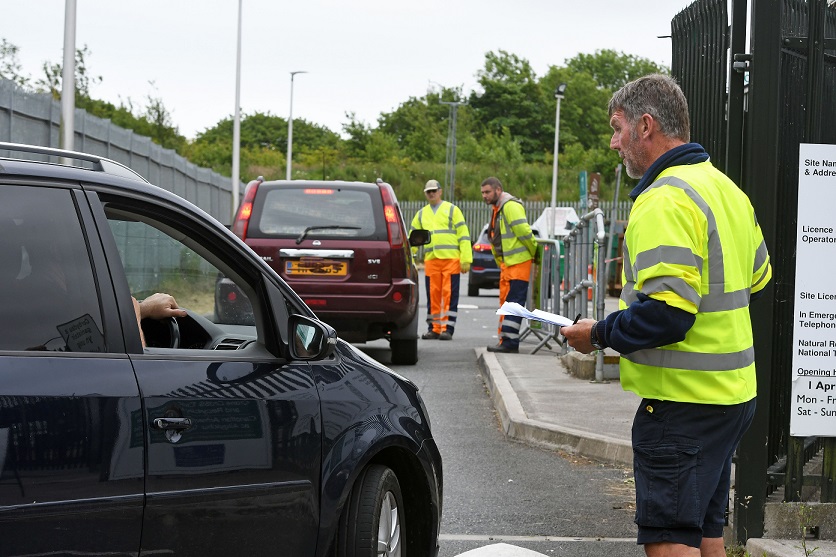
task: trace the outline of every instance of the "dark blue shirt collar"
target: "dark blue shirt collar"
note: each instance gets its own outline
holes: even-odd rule
[[[709,155],[701,145],[697,143],[687,143],[674,148],[668,151],[658,158],[644,174],[635,188],[630,192],[629,197],[634,201],[649,185],[653,183],[661,172],[670,167],[674,166],[694,164],[700,163],[709,160]]]

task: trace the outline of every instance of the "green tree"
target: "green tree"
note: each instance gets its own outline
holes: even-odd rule
[[[592,76],[599,86],[612,92],[616,91],[628,82],[648,74],[655,73],[669,74],[668,68],[657,64],[648,59],[608,49],[597,50],[594,54],[580,54],[566,61],[566,67],[577,72],[584,72]]]
[[[343,132],[349,137],[345,141],[346,150],[348,155],[356,157],[362,156],[369,141],[371,133],[371,128],[363,122],[358,120],[354,112],[346,113],[347,122],[343,126]]]
[[[21,66],[18,57],[19,47],[9,42],[4,37],[0,41],[0,78],[9,80],[24,88],[28,88],[31,79],[27,76],[23,75]]]
[[[561,150],[567,145],[579,143],[586,149],[594,149],[608,146],[610,133],[607,105],[610,95],[609,91],[599,87],[591,75],[564,67],[560,68],[552,66],[539,83],[546,95],[547,91],[550,97],[549,108],[551,115],[548,127],[551,137],[547,144],[549,152],[547,159],[551,161],[553,153],[556,103],[554,92],[559,84],[566,83],[564,98],[561,104],[559,139]]]
[[[103,77],[90,75],[87,65],[87,60],[91,53],[86,44],[83,47],[76,49],[74,74],[75,78],[75,101],[77,107],[84,108],[85,103],[91,99],[90,90],[91,85],[101,82]],[[50,94],[57,100],[61,98],[63,71],[62,63],[45,61],[42,65],[43,76],[35,80],[35,91]]]
[[[481,93],[472,92],[469,103],[476,112],[476,117],[486,130],[496,135],[501,135],[506,127],[513,137],[519,141],[521,152],[529,160],[542,160],[543,153],[553,141],[553,124],[549,131],[548,105],[543,90],[538,84],[537,77],[528,61],[501,49],[498,53],[490,52],[485,55],[485,67],[477,73],[479,85],[483,88]]]
[[[459,151],[461,161],[476,163],[488,166],[493,174],[497,174],[501,170],[512,171],[517,169],[524,161],[519,141],[513,138],[508,128],[503,128],[499,134],[488,132],[479,140],[469,136],[465,138]]]
[[[463,98],[461,88],[443,88],[439,91],[431,90],[423,97],[419,98],[412,97],[391,113],[382,113],[378,120],[378,129],[395,137],[402,150],[412,160],[444,162],[446,158],[446,147],[450,116],[450,106],[440,102],[456,101]],[[457,137],[464,137],[472,132],[473,124],[472,112],[468,106],[463,104],[457,108]]]

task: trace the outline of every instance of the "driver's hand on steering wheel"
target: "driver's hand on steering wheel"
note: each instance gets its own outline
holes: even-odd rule
[[[140,319],[149,318],[159,320],[171,317],[183,317],[187,315],[186,310],[180,309],[174,297],[168,294],[162,293],[156,293],[139,302]]]
[[[132,297],[133,304],[141,339],[142,347],[145,348],[146,344],[141,324],[142,318],[163,319],[169,317],[182,317],[187,315],[186,311],[179,308],[174,298],[168,294],[156,293],[141,302]]]

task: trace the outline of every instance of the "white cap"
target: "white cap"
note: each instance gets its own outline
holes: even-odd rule
[[[437,190],[441,188],[440,183],[436,180],[432,179],[428,181],[427,182],[423,191],[425,192]]]

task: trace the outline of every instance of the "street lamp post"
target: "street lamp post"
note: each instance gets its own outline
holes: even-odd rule
[[[290,106],[288,122],[287,156],[286,167],[286,180],[291,180],[292,162],[292,138],[293,116],[293,90],[294,78],[296,74],[309,73],[306,71],[290,71],[291,78],[290,97]]]
[[[560,107],[566,88],[566,84],[562,83],[555,89],[556,109],[554,152],[552,188],[551,195],[551,208],[549,222],[549,230],[547,238],[555,238],[554,229],[554,225],[556,206],[557,186],[558,164],[559,129],[560,119]]]
[[[65,17],[62,84],[61,91],[61,138],[60,145],[64,150],[74,150],[74,121],[75,99],[75,64],[76,0],[66,0],[65,7]]]
[[[232,165],[232,170],[231,185],[232,189],[231,218],[234,221],[239,201],[240,191],[240,89],[241,73],[242,7],[243,0],[239,0],[238,11],[236,59],[235,88],[235,102],[233,126]]]

